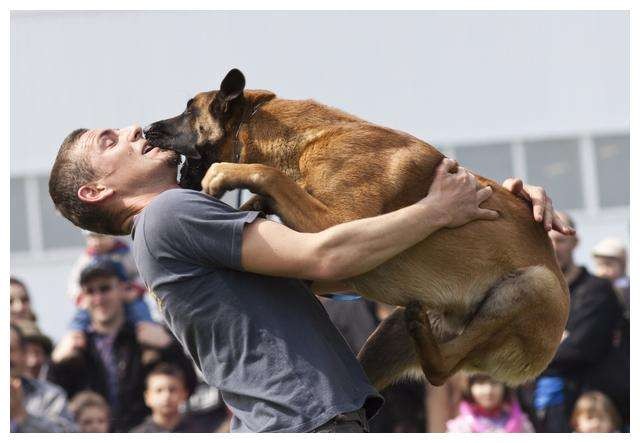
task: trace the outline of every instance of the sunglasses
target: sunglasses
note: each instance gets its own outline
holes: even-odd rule
[[[87,287],[83,292],[89,295],[92,295],[96,293],[103,293],[101,294],[107,293],[114,289],[114,285],[112,284],[101,284],[103,285],[99,285],[96,287]]]

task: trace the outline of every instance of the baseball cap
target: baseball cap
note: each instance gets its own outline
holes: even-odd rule
[[[79,281],[80,285],[86,284],[90,280],[97,277],[110,277],[114,276],[123,281],[128,281],[127,276],[123,266],[119,263],[108,259],[95,259],[85,266],[81,271]]]
[[[608,257],[618,258],[621,259],[625,259],[626,255],[626,250],[625,246],[619,239],[615,238],[605,238],[598,243],[592,250],[591,252],[593,256]]]

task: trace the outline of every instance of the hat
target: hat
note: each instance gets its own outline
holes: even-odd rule
[[[114,276],[123,282],[128,280],[124,267],[120,263],[107,259],[95,259],[83,268],[80,274],[79,283],[81,285],[85,285],[88,281],[98,277],[110,277]]]
[[[611,257],[620,259],[625,260],[626,256],[626,250],[625,246],[619,239],[615,238],[606,238],[601,241],[593,248],[591,252],[593,256],[607,257]]]
[[[52,352],[53,346],[51,339],[42,333],[35,322],[24,320],[16,323],[17,326],[23,334],[24,342],[27,343],[35,343],[40,344],[43,348],[46,354],[48,355]]]

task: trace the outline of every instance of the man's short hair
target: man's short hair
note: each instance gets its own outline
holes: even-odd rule
[[[102,205],[83,202],[78,196],[78,191],[80,187],[98,179],[98,171],[94,170],[84,153],[76,152],[77,143],[80,137],[89,130],[82,128],[73,131],[65,138],[59,150],[50,174],[49,183],[49,192],[55,206],[62,215],[77,226],[94,232],[115,235],[121,235],[126,234],[114,214]]]
[[[180,380],[185,390],[188,392],[189,390],[186,377],[183,371],[177,366],[173,364],[165,362],[161,362],[156,365],[147,375],[145,381],[145,389],[148,389],[148,384],[151,377],[158,375],[163,375],[176,378]]]

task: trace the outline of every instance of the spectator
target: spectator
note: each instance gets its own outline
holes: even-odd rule
[[[67,399],[63,390],[59,387],[45,381],[25,377],[25,346],[23,333],[16,325],[10,324],[10,415],[12,432],[69,432],[75,429],[69,412],[67,408]]]
[[[30,299],[26,286],[23,282],[13,277],[10,277],[10,320],[14,322],[17,321],[35,321],[36,317],[32,310]]]
[[[149,361],[143,357],[144,346],[154,347],[155,343],[144,343],[137,338],[132,324],[124,316],[124,300],[126,296],[126,285],[119,276],[117,266],[112,261],[102,260],[92,263],[81,272],[80,281],[83,293],[87,296],[90,326],[86,341],[66,340],[59,344],[54,353],[53,363],[50,372],[50,378],[64,387],[70,397],[83,390],[90,389],[104,396],[111,408],[111,427],[114,432],[125,432],[140,423],[148,412],[143,400],[144,378],[150,365],[163,355],[155,357]],[[158,348],[161,354],[169,351],[170,347]]]
[[[170,364],[161,363],[146,376],[146,387],[144,395],[145,402],[152,412],[141,425],[134,428],[131,432],[149,433],[164,432],[180,433],[193,432],[205,432],[209,431],[198,420],[194,420],[191,416],[182,412],[189,395],[185,377],[180,369]]]
[[[154,346],[163,347],[169,344],[171,339],[165,329],[153,321],[148,307],[139,291],[130,281],[127,273],[121,263],[103,257],[95,259],[87,263],[85,269],[90,269],[103,262],[109,262],[116,272],[117,276],[125,285],[124,298],[123,296],[125,316],[127,320],[134,324],[135,328],[135,332],[139,341]],[[75,314],[71,323],[71,331],[67,336],[63,338],[62,342],[69,341],[81,344],[85,342],[85,334],[90,326],[90,317],[87,309],[79,309]],[[85,307],[87,302],[86,296],[81,291],[79,296],[82,301],[79,305]],[[58,359],[58,355],[54,354],[54,359]]]
[[[49,368],[50,358],[53,346],[52,341],[40,331],[35,322],[29,321],[23,321],[16,324],[23,333],[24,337],[25,367],[25,376],[36,379],[42,380],[46,380],[46,376]]]
[[[614,332],[622,316],[621,309],[614,291],[609,281],[591,275],[586,269],[575,264],[573,258],[573,252],[578,242],[578,237],[565,236],[556,232],[549,232],[559,266],[568,284],[570,293],[570,309],[564,337],[553,359],[547,368],[532,387],[532,392],[522,391],[522,398],[525,406],[535,415],[534,421],[538,432],[569,432],[569,415],[586,379],[586,375],[611,352]],[[557,213],[563,221],[574,227],[574,223],[566,213]]]
[[[595,275],[609,280],[617,291],[624,310],[625,317],[629,320],[630,298],[630,280],[626,273],[627,255],[626,249],[623,243],[617,238],[606,238],[599,242],[592,250],[592,254],[595,264]]]
[[[81,288],[79,282],[79,278],[82,271],[88,264],[97,259],[106,259],[120,264],[125,274],[126,280],[131,281],[139,296],[145,292],[145,288],[140,278],[128,245],[117,237],[95,233],[83,230],[86,241],[86,247],[82,254],[74,264],[68,280],[67,294],[76,304],[80,304],[81,294]]]
[[[474,432],[478,433],[501,432],[511,433],[534,432],[533,426],[526,415],[522,411],[517,399],[503,383],[494,380],[486,375],[472,375],[469,379],[467,389],[460,404],[460,414],[455,418],[447,422],[447,432]]]
[[[592,391],[583,393],[576,402],[571,419],[571,426],[575,432],[586,433],[604,433],[619,432],[621,423],[619,415],[614,405],[608,397],[602,393],[597,391]]]
[[[109,406],[103,397],[92,391],[86,390],[80,392],[73,397],[70,402],[69,407],[73,415],[79,432],[86,433],[104,433],[109,432],[110,412]]]

